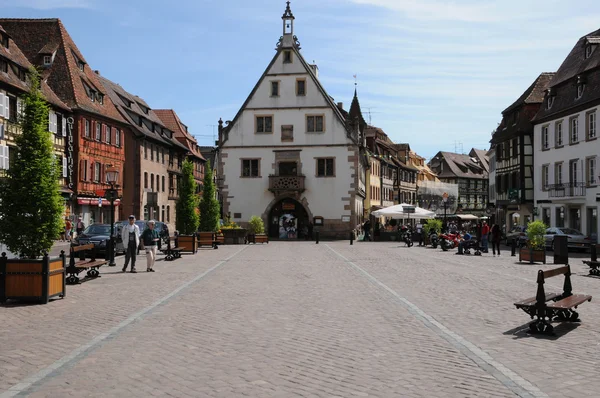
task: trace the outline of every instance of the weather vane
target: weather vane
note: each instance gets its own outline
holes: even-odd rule
[[[355,86],[357,86],[357,74],[354,74],[353,76],[355,80]]]

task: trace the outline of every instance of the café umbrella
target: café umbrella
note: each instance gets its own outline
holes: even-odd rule
[[[413,218],[416,219],[432,219],[436,217],[436,213],[416,206],[404,203],[381,209],[371,213],[376,217],[387,217],[395,219]]]

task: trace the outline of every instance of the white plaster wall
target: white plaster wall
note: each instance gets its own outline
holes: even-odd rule
[[[592,107],[581,112],[535,125],[534,130],[534,192],[536,205],[539,210],[539,220],[542,216],[542,208],[551,208],[551,224],[556,225],[556,213],[555,208],[560,206],[581,208],[581,228],[583,233],[587,233],[587,207],[599,208],[600,202],[595,201],[600,192],[599,186],[586,188],[585,204],[581,198],[566,199],[550,198],[548,191],[542,191],[542,166],[549,163],[549,173],[548,184],[555,184],[555,163],[563,161],[562,183],[570,183],[569,161],[579,158],[580,164],[578,172],[578,182],[584,182],[586,177],[586,157],[596,157],[596,180],[598,185],[600,173],[598,169],[600,158],[600,138],[590,141],[586,141],[586,114],[590,111],[596,110],[597,117],[600,117],[600,107]],[[571,117],[577,115],[579,118],[579,144],[569,145],[569,138],[570,130],[569,126]],[[564,147],[555,148],[555,131],[556,121],[562,121]],[[543,126],[548,126],[550,149],[543,151],[541,134]],[[553,204],[537,204],[538,200],[551,200]],[[597,120],[596,135],[600,137],[600,124]],[[565,226],[568,226],[568,208],[565,212]],[[600,221],[597,226],[600,231]]]
[[[349,197],[350,185],[353,181],[353,164],[347,160],[350,153],[346,147],[316,147],[318,148],[303,149],[300,153],[302,172],[306,177],[305,184],[306,189],[302,196],[306,198],[313,216],[321,216],[327,219],[339,219],[344,215],[351,215],[351,210],[344,210],[344,206],[351,203],[342,201],[342,197]],[[261,215],[269,204],[274,198],[274,194],[269,191],[269,175],[274,173],[272,166],[275,161],[275,154],[272,149],[260,148],[224,148],[223,155],[224,173],[226,177],[225,183],[228,187],[228,198],[224,199],[230,202],[229,211],[233,217],[234,213],[242,213],[242,217],[234,221],[246,221],[253,215]],[[316,178],[316,157],[336,157],[335,178]],[[260,158],[260,178],[241,178],[241,158]]]

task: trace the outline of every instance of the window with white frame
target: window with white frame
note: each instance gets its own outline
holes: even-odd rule
[[[84,131],[85,137],[89,138],[90,136],[90,121],[88,119],[84,119]]]
[[[549,149],[549,125],[548,127],[547,125],[542,127],[542,132],[541,136],[542,140],[542,149]]]
[[[561,162],[555,164],[555,184],[559,185],[562,184],[562,169],[563,163]]]
[[[591,57],[593,50],[592,45],[588,44],[586,47],[585,52],[585,58],[587,59]]]
[[[102,124],[97,122],[96,123],[96,131],[95,140],[97,141],[101,141],[102,129]]]
[[[101,178],[101,164],[98,162],[97,161],[94,165],[94,182],[100,182]]]
[[[596,163],[596,157],[591,157],[586,159],[586,181],[588,186],[595,186],[596,184],[596,170],[597,172]]]
[[[596,132],[596,111],[594,111],[587,114],[587,140],[596,138],[597,133]]]
[[[8,170],[9,168],[9,160],[10,162],[9,153],[9,147],[7,146],[0,146],[0,170]]]
[[[563,125],[562,121],[560,121],[555,124],[555,145],[558,147],[563,146],[564,143],[563,138]]]
[[[574,144],[578,142],[578,117],[575,117],[570,120],[570,144]]]
[[[545,190],[548,188],[549,182],[549,164],[548,166],[547,164],[542,166],[542,189]]]
[[[52,57],[49,55],[45,55],[43,58],[43,64],[46,66],[50,65],[52,62]]]
[[[574,159],[576,160],[571,160],[569,163],[570,183],[573,185],[577,183],[578,181],[578,159]]]
[[[105,141],[107,144],[111,144],[112,138],[112,130],[110,126],[106,126],[106,134]]]
[[[121,145],[121,133],[119,129],[116,129],[115,134],[115,145],[118,147],[122,146]]]
[[[547,105],[546,107],[548,110],[552,108],[554,101],[555,97],[553,96],[548,96],[547,101]]]

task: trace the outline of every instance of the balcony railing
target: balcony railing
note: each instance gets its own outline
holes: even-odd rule
[[[577,183],[551,184],[546,187],[549,193],[549,197],[561,198],[566,197],[581,197],[586,195],[586,188],[585,183],[581,182]]]
[[[291,176],[279,176],[269,175],[269,191],[276,193],[284,191],[303,192],[305,191],[305,175]]]

